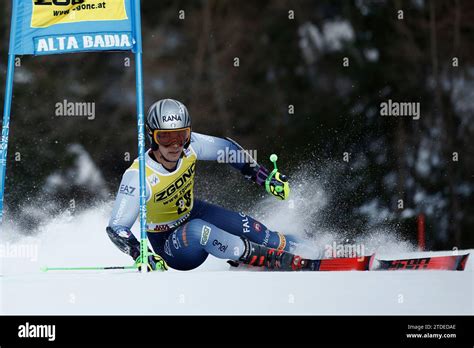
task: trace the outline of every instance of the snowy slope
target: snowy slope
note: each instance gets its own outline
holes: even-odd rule
[[[108,239],[104,231],[110,206],[106,205],[94,208],[73,218],[64,215],[45,227],[43,233],[36,237],[17,238],[13,227],[9,227],[3,239],[0,308],[1,314],[349,314],[450,314],[459,315],[474,314],[474,291],[473,254],[469,260],[465,272],[434,271],[362,272],[312,272],[300,273],[264,272],[229,272],[226,262],[211,257],[198,269],[188,272],[171,271],[163,273],[139,274],[133,271],[112,271],[40,272],[40,266],[68,266],[129,265],[131,260],[116,249]],[[391,254],[377,254],[381,257],[405,257],[407,253],[397,250]],[[474,254],[474,250],[467,250],[458,252]],[[421,256],[428,253],[417,253]]]

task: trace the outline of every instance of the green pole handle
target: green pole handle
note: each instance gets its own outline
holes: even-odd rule
[[[271,193],[270,188],[270,183],[273,177],[278,171],[277,165],[276,163],[278,159],[278,157],[276,154],[272,154],[269,159],[273,163],[274,167],[274,168],[265,181],[265,187],[267,192],[270,193]],[[276,188],[275,186],[275,191],[279,193],[284,189],[278,185]]]
[[[142,265],[141,272],[147,272],[148,266],[148,254],[149,256],[147,240],[146,238],[141,238],[140,243],[140,255],[139,257]]]

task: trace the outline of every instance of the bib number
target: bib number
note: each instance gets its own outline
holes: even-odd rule
[[[179,199],[176,203],[177,208],[178,206],[177,212],[179,215],[187,211],[191,205],[191,192],[189,189],[184,195],[183,197]]]

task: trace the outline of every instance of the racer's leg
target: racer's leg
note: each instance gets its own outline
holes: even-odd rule
[[[190,270],[196,268],[204,262],[209,254],[219,258],[242,262],[249,265],[266,267],[272,269],[279,269],[283,271],[299,270],[309,265],[308,261],[289,252],[267,247],[253,242],[248,239],[231,234],[208,222],[201,219],[193,219],[176,230],[168,234],[167,238],[164,234],[160,237],[152,234],[149,237],[152,243],[154,250],[162,256],[170,267],[180,270]]]
[[[220,229],[234,235],[244,237],[255,243],[272,248],[293,252],[297,249],[299,254],[305,248],[305,241],[298,237],[270,230],[260,222],[248,215],[232,211],[197,199],[191,214],[191,218],[198,218],[216,226]],[[304,250],[302,254],[308,253]],[[306,257],[313,257],[311,254]]]
[[[170,267],[179,270],[191,270],[201,265],[207,258],[209,254],[219,258],[238,261],[245,251],[245,245],[243,239],[237,236],[226,232],[212,224],[200,219],[193,219],[188,222],[171,233],[149,233],[148,237],[155,252],[161,255]]]

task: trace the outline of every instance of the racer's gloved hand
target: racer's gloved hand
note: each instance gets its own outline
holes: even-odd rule
[[[140,244],[131,232],[131,231],[125,228],[120,228],[115,231],[112,227],[108,226],[106,229],[108,235],[114,244],[123,252],[131,256],[135,262],[135,267],[136,265],[139,269],[141,265],[140,260]],[[149,248],[148,250],[148,271],[160,270],[164,271],[168,270],[168,266],[164,260],[158,255],[153,253]]]
[[[266,182],[270,174],[269,170],[264,167],[260,165],[253,166],[247,163],[242,167],[241,171],[244,176],[249,179],[253,181],[259,185],[264,187],[270,193],[279,199],[284,200],[288,198],[290,191],[287,176],[282,174],[277,171],[272,177],[267,188]]]
[[[168,266],[164,259],[160,256],[156,254],[152,253],[148,253],[148,271],[166,271],[168,270]],[[141,266],[140,257],[138,257],[135,261],[135,265],[138,269]]]
[[[277,198],[283,200],[287,199],[289,196],[290,190],[287,176],[280,173],[281,172],[276,172],[274,176],[272,178],[269,184],[269,192]]]

